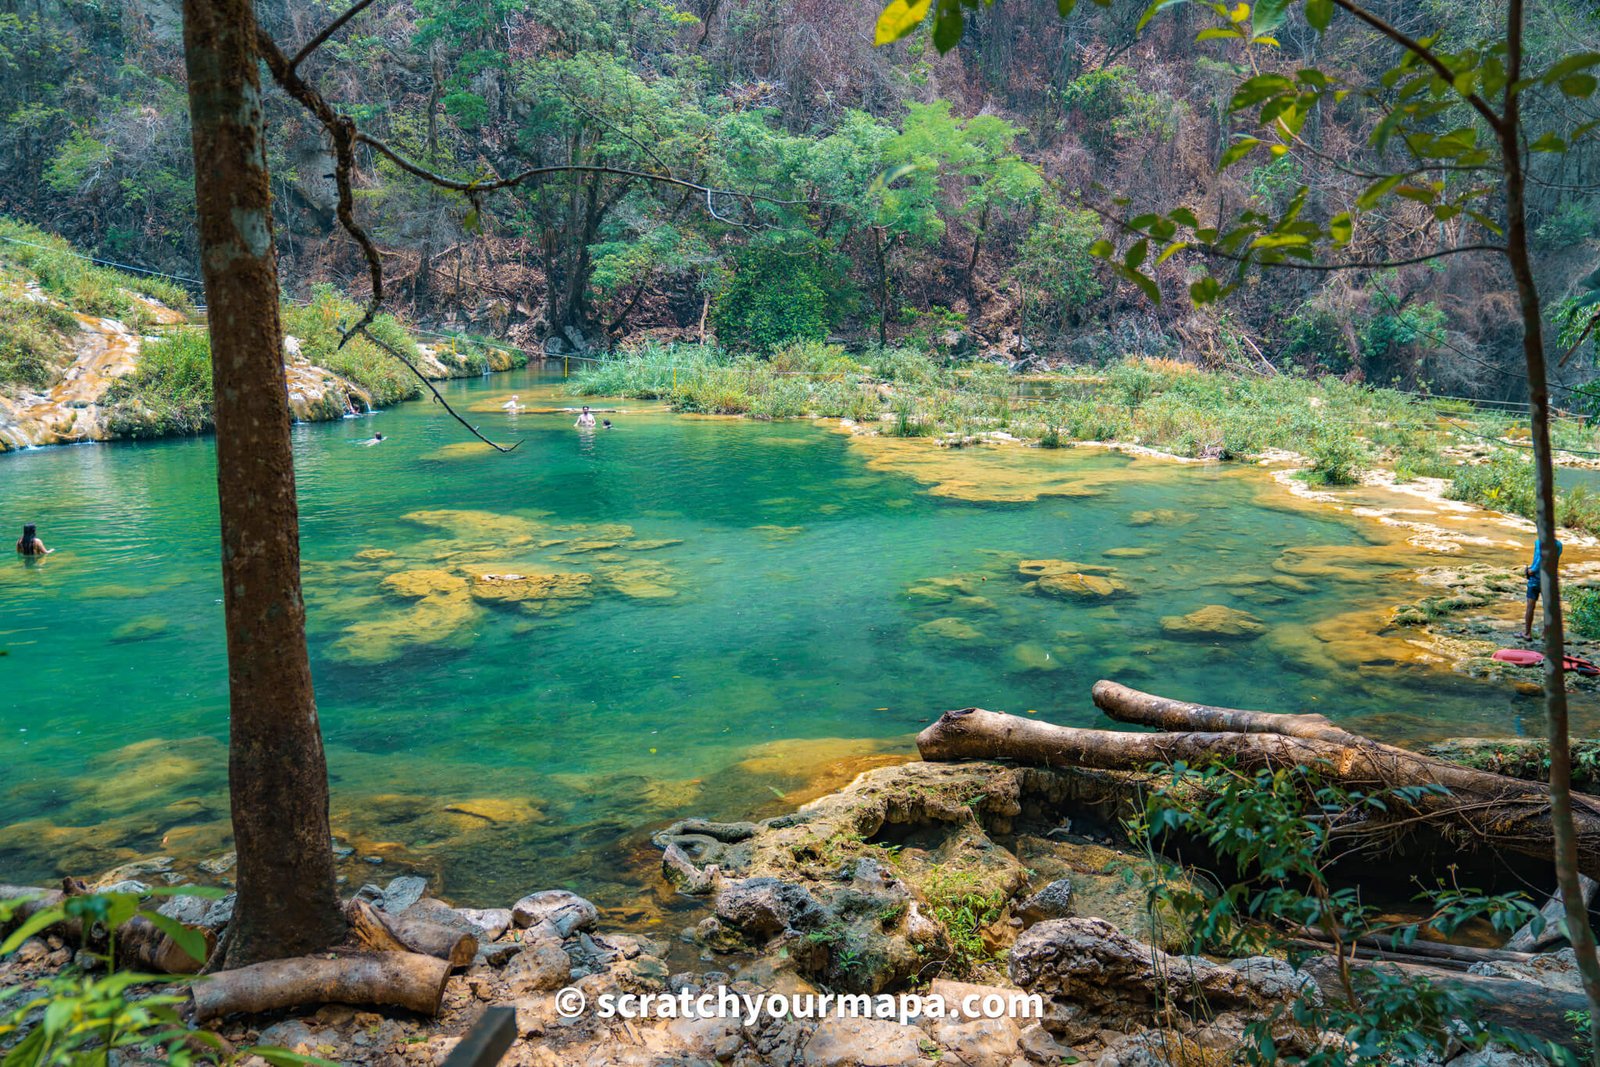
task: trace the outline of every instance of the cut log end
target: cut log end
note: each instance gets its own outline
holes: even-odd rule
[[[302,1005],[336,1003],[360,1006],[394,1006],[432,1017],[438,1012],[452,965],[447,960],[412,952],[377,952],[320,957],[303,957],[272,961],[209,975],[196,981],[192,988],[195,1021],[202,1022],[238,1013],[254,1014]]]

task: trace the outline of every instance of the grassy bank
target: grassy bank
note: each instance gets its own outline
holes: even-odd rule
[[[19,286],[25,279],[35,281],[41,290],[75,312],[119,320],[138,330],[154,322],[147,307],[134,296],[145,296],[186,314],[193,310],[189,294],[183,287],[165,279],[125,272],[97,265],[77,254],[69,242],[46,231],[0,216],[0,279]]]
[[[1526,428],[1514,418],[1477,411],[1470,405],[1322,378],[1279,375],[1264,377],[1205,371],[1171,360],[1131,359],[1085,374],[1018,377],[990,364],[945,364],[914,348],[869,349],[853,356],[837,346],[806,344],[779,349],[770,359],[733,355],[708,346],[645,346],[581,371],[568,384],[569,393],[666,399],[675,411],[741,414],[759,418],[838,417],[876,425],[885,435],[946,437],[953,443],[998,430],[1049,448],[1085,441],[1123,441],[1185,457],[1228,459],[1255,457],[1278,449],[1308,457],[1307,480],[1325,484],[1352,484],[1373,467],[1391,468],[1402,482],[1423,476],[1452,479],[1452,497],[1515,514],[1532,515],[1532,474],[1527,451],[1516,441]],[[1572,529],[1600,532],[1600,498],[1578,488],[1561,495],[1561,522]],[[1558,447],[1595,449],[1595,431],[1581,420],[1558,420],[1555,436]],[[1465,445],[1490,454],[1487,462],[1469,462],[1460,455]]]
[[[769,360],[733,356],[705,346],[646,347],[579,373],[568,388],[575,394],[667,398],[674,410],[746,414],[756,417],[841,417],[879,424],[887,435],[968,437],[998,430],[1051,447],[1078,441],[1123,441],[1189,457],[1237,458],[1279,449],[1309,455],[1314,480],[1347,484],[1382,456],[1409,475],[1450,473],[1436,449],[1441,436],[1434,412],[1405,394],[1344,384],[1336,380],[1281,376],[1257,378],[1202,372],[1186,364],[1160,360],[1127,360],[1092,376],[1038,376],[1021,379],[992,364],[945,365],[914,349],[872,349],[854,358],[838,347],[812,344],[781,349]]]

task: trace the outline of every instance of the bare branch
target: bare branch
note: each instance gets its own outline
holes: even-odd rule
[[[382,340],[362,325],[352,329],[351,334],[358,331],[362,336],[396,359],[409,369],[432,394],[435,402],[443,405],[449,414],[477,438],[501,453],[509,453],[521,445],[521,440],[508,447],[502,446],[486,437],[460,415],[443,397],[431,380],[427,378],[413,362],[397,349]]]
[[[345,333],[340,343],[341,347],[373,321],[384,297],[383,270],[378,250],[370,237],[355,219],[351,178],[354,167],[354,148],[358,135],[354,121],[334,110],[321,95],[301,78],[268,33],[257,27],[257,47],[274,79],[286,92],[309,110],[320,122],[331,139],[335,155],[335,176],[338,194],[337,215],[341,225],[361,247],[368,265],[372,293],[361,319]]]
[[[293,71],[311,54],[354,17],[372,4],[375,0],[360,0],[333,21],[301,48],[288,64],[288,70]]]

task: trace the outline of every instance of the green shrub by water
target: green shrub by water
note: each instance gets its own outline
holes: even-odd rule
[[[0,385],[22,386],[38,390],[48,386],[70,353],[69,336],[78,329],[77,320],[68,312],[54,306],[27,299],[0,298]]]
[[[1448,498],[1477,504],[1533,520],[1536,513],[1535,479],[1531,456],[1519,450],[1503,449],[1495,452],[1486,463],[1457,467],[1447,494]],[[1583,532],[1600,531],[1600,500],[1588,489],[1582,486],[1557,494],[1556,517],[1558,525]]]
[[[213,426],[213,394],[208,332],[202,327],[186,327],[144,344],[136,371],[111,384],[103,400],[107,408],[107,427],[113,436],[138,438],[201,433]]]
[[[1591,639],[1600,638],[1600,587],[1585,586],[1572,589],[1566,598],[1568,610],[1568,621],[1572,631],[1578,636]]]
[[[405,366],[367,339],[358,335],[340,347],[344,330],[359,320],[363,308],[325,286],[317,286],[308,306],[283,308],[284,332],[299,339],[301,354],[312,363],[354,382],[368,393],[377,407],[422,396],[422,386]],[[421,356],[414,341],[394,317],[380,314],[368,329],[375,336],[414,361]]]

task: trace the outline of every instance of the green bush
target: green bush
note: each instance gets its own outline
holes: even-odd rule
[[[201,433],[213,427],[213,394],[208,334],[202,327],[180,329],[143,345],[137,370],[111,384],[103,400],[107,408],[107,427],[113,436],[138,438]]]
[[[1569,626],[1577,636],[1592,639],[1600,639],[1600,587],[1583,586],[1571,590],[1567,597]]]
[[[807,254],[791,254],[772,247],[753,247],[738,254],[732,280],[714,300],[711,317],[720,344],[730,348],[767,352],[795,340],[821,340],[827,334],[829,301],[827,287],[829,278],[818,256]]]
[[[340,347],[344,330],[358,321],[363,311],[359,305],[335,293],[330,286],[316,286],[311,303],[303,307],[284,307],[284,332],[299,339],[301,354],[310,362],[343,377],[362,387],[371,396],[374,406],[385,406],[422,395],[422,386],[404,365],[364,337],[356,336]],[[415,342],[394,317],[380,314],[368,329],[375,336],[414,361],[420,357]]]
[[[68,333],[77,329],[77,320],[64,310],[29,299],[0,298],[0,385],[18,385],[40,390],[50,385],[59,367],[69,355]]]
[[[1367,447],[1357,438],[1336,432],[1323,436],[1311,444],[1312,465],[1307,474],[1307,480],[1324,485],[1351,485],[1359,483],[1361,474],[1370,459]]]

